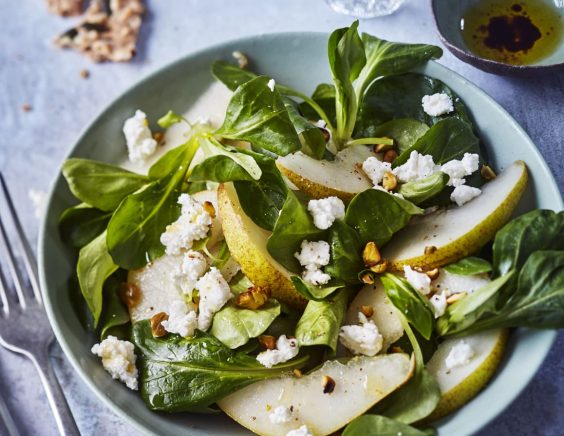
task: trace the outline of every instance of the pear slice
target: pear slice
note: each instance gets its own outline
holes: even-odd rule
[[[312,198],[324,198],[330,196],[336,196],[345,201],[350,201],[356,194],[372,187],[372,183],[358,167],[367,158],[375,155],[367,145],[355,145],[347,148],[336,154],[335,161],[317,160],[300,152],[293,153],[277,159],[276,163],[280,171],[295,185],[302,191]]]
[[[427,364],[427,368],[438,381],[442,394],[442,398],[433,413],[425,421],[435,420],[447,415],[458,409],[475,397],[491,378],[494,374],[503,357],[508,335],[507,329],[499,329],[474,334],[461,338],[448,339],[439,345],[437,350]],[[467,364],[450,369],[447,369],[445,361],[452,348],[463,340],[472,347],[474,355]]]
[[[399,353],[373,357],[356,357],[343,364],[335,360],[326,362],[322,367],[305,376],[298,378],[291,376],[257,382],[233,394],[218,402],[219,407],[237,422],[257,434],[273,436],[283,435],[305,424],[310,432],[318,436],[331,434],[344,426],[405,383],[413,375],[414,363],[406,354]],[[273,424],[269,417],[273,410],[280,405],[292,410],[291,420],[287,423]],[[329,393],[324,393],[323,376],[331,377],[335,383],[334,390]]]
[[[290,279],[291,273],[276,261],[267,251],[266,242],[271,233],[256,225],[243,211],[240,204],[233,183],[220,184],[218,189],[219,209],[225,239],[229,247],[231,254],[241,266],[243,273],[256,285],[271,291],[272,296],[295,307],[304,308],[307,301],[297,293]]]
[[[358,314],[361,310],[362,306],[367,306],[373,309],[373,315],[369,317],[376,325],[383,338],[383,345],[382,352],[385,352],[391,344],[395,342],[403,336],[404,331],[396,308],[387,296],[380,281],[378,279],[374,284],[364,286],[358,293],[350,304],[345,320],[345,324],[359,324]]]
[[[460,207],[453,207],[423,216],[396,234],[390,243],[383,250],[383,257],[389,260],[391,271],[402,271],[405,264],[413,267],[434,268],[456,261],[473,253],[492,239],[497,231],[507,222],[518,203],[526,187],[528,178],[526,166],[523,161],[516,161],[493,180],[483,186],[481,195]],[[434,252],[425,253],[427,247],[434,247]]]

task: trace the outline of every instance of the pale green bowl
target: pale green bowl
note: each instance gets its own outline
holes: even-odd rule
[[[125,146],[121,131],[124,120],[138,108],[147,112],[149,119],[154,120],[171,109],[182,114],[213,79],[210,73],[210,64],[217,59],[231,60],[233,50],[240,50],[250,55],[256,70],[303,91],[311,92],[316,84],[329,81],[330,77],[326,56],[327,34],[309,33],[292,33],[251,37],[213,47],[188,56],[151,75],[131,88],[100,114],[79,138],[69,155],[117,163],[125,157]],[[145,406],[138,393],[129,390],[108,375],[90,349],[97,338],[83,327],[74,308],[67,282],[74,267],[74,260],[60,239],[57,227],[58,218],[62,210],[75,203],[62,177],[58,176],[51,190],[47,214],[42,226],[39,245],[39,267],[46,308],[58,341],[74,367],[100,399],[131,425],[144,432],[167,435],[186,433],[201,435],[244,434],[249,433],[224,415],[167,414],[150,412]],[[528,136],[504,110],[482,91],[455,73],[433,61],[421,71],[443,81],[460,95],[471,111],[497,169],[502,169],[518,158],[526,161],[533,179],[521,203],[521,211],[540,207],[561,210],[563,206],[558,188],[545,162]],[[543,361],[555,338],[555,331],[522,331],[512,334],[506,358],[498,374],[485,390],[459,412],[440,422],[439,432],[446,435],[466,435],[478,430],[508,406],[528,383]]]

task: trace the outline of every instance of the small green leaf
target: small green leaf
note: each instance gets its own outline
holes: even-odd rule
[[[85,202],[65,210],[61,215],[59,221],[59,232],[64,242],[75,248],[81,248],[90,242],[105,230],[112,214],[111,212],[104,212],[89,206]]]
[[[419,205],[428,201],[443,191],[447,184],[450,178],[447,174],[439,171],[423,179],[408,182],[401,185],[398,191],[405,199],[417,205]]]
[[[251,155],[239,152],[238,148],[223,145],[213,137],[200,138],[200,148],[206,158],[214,156],[223,156],[228,158],[245,170],[253,180],[259,180],[262,174],[262,170],[255,160]]]
[[[330,246],[330,262],[323,270],[335,279],[351,284],[359,283],[358,273],[365,268],[362,256],[363,245],[357,232],[347,224],[340,220],[336,220],[329,230],[328,242]]]
[[[157,124],[161,127],[166,129],[167,128],[171,127],[172,125],[187,121],[182,116],[177,114],[170,110],[166,114],[157,121]]]
[[[384,123],[374,128],[371,135],[379,137],[387,136],[393,138],[400,153],[411,147],[414,143],[430,129],[426,124],[418,120],[407,118],[402,118],[400,119],[394,119]]]
[[[461,275],[473,275],[487,273],[492,271],[492,267],[491,263],[484,259],[476,257],[467,257],[443,267],[444,270],[452,274]]]
[[[212,73],[216,79],[220,81],[228,87],[231,91],[235,91],[239,86],[257,77],[257,75],[249,71],[224,61],[217,61],[212,64]]]
[[[432,429],[420,430],[411,426],[384,416],[378,415],[366,414],[355,419],[346,426],[341,436],[432,436],[437,433]]]
[[[308,300],[317,301],[322,301],[339,289],[345,287],[345,284],[336,280],[331,281],[326,285],[318,286],[307,283],[299,276],[292,276],[291,280],[297,292],[301,294],[302,296]]]
[[[115,330],[129,323],[130,319],[129,313],[127,308],[121,300],[119,296],[119,291],[121,284],[127,280],[127,274],[123,269],[109,277],[104,286],[104,307],[100,321],[100,339],[103,340],[109,335],[113,333],[116,337]],[[128,334],[127,339],[130,339]]]

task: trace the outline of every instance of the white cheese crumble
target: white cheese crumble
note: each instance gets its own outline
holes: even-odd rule
[[[375,157],[369,157],[363,162],[362,167],[363,172],[368,176],[374,185],[378,185],[381,183],[386,172],[392,172],[391,163],[381,161]]]
[[[442,316],[445,312],[447,305],[447,292],[443,292],[439,294],[434,294],[429,300],[433,308],[435,318]]]
[[[268,88],[273,92],[275,88],[275,84],[276,84],[274,79],[270,79],[268,83],[267,84]]]
[[[461,186],[456,186],[452,193],[450,197],[451,201],[456,202],[457,206],[461,206],[472,200],[474,198],[480,195],[482,191],[478,188],[473,187],[465,185],[459,185]]]
[[[427,95],[423,96],[422,101],[422,105],[423,109],[428,115],[433,116],[438,116],[446,114],[452,112],[454,109],[453,102],[450,96],[444,93],[436,93],[432,95]]]
[[[474,355],[474,351],[470,345],[466,342],[462,340],[453,347],[446,358],[445,362],[447,369],[451,369],[468,364]]]
[[[199,292],[200,299],[199,304],[198,329],[203,331],[207,331],[211,325],[214,314],[222,308],[232,296],[229,285],[224,278],[218,268],[212,267],[208,272],[197,281],[196,288]]]
[[[374,356],[382,349],[383,343],[383,337],[379,332],[378,328],[372,320],[368,321],[365,315],[359,312],[359,319],[362,325],[349,325],[341,327],[339,336],[341,344],[351,351],[352,353],[357,355],[360,354],[368,356]]]
[[[294,255],[305,269],[301,277],[307,282],[314,285],[322,285],[328,283],[331,279],[330,275],[320,270],[320,268],[327,265],[330,259],[330,245],[325,241],[320,241],[312,242],[305,240],[301,242],[301,250],[299,253],[295,253]]]
[[[292,418],[292,412],[289,407],[281,406],[277,406],[273,411],[273,412],[269,414],[269,419],[271,423],[276,424],[282,424],[290,422]]]
[[[113,379],[119,380],[125,384],[129,388],[133,390],[138,390],[138,371],[135,365],[136,360],[136,356],[134,352],[134,346],[131,342],[122,340],[110,335],[100,343],[94,345],[91,349],[92,353],[102,358],[103,367],[109,372]]]
[[[276,342],[276,349],[267,350],[258,354],[257,359],[263,366],[270,368],[276,365],[287,361],[295,357],[299,352],[298,340],[294,338],[288,339],[285,335],[281,335]]]
[[[310,200],[308,204],[308,210],[312,216],[316,227],[323,230],[330,228],[336,219],[343,219],[345,216],[345,206],[342,200],[334,196],[315,200]]]
[[[204,275],[208,268],[208,262],[205,256],[200,252],[189,250],[182,255],[182,262],[178,271],[174,273],[174,281],[178,283],[185,294],[191,294],[199,278]]]
[[[424,273],[420,273],[414,270],[409,266],[407,265],[403,267],[405,276],[406,279],[413,288],[419,292],[424,295],[428,295],[431,290],[431,279]]]
[[[404,164],[394,168],[393,173],[398,179],[402,183],[408,182],[425,178],[439,171],[440,167],[434,163],[433,157],[430,155],[423,155],[414,150],[410,154],[409,159]]]
[[[187,308],[186,304],[182,301],[174,301],[171,305],[168,312],[169,319],[161,322],[161,324],[167,332],[178,334],[183,337],[188,337],[193,336],[198,323],[196,312]]]
[[[475,154],[465,153],[462,160],[452,160],[442,165],[440,170],[450,176],[448,186],[459,186],[465,183],[464,177],[471,175],[479,169],[479,155]]]
[[[167,254],[179,254],[182,250],[191,248],[194,241],[202,239],[206,237],[212,222],[212,218],[199,202],[195,200],[188,194],[180,194],[178,202],[182,207],[180,217],[174,222],[166,227],[165,231],[160,238],[161,243],[165,246]]]
[[[313,433],[311,433],[306,425],[303,425],[297,429],[289,431],[286,435],[287,436],[313,436]]]
[[[42,216],[46,206],[47,196],[46,192],[40,190],[30,189],[28,192],[28,196],[32,203],[34,208],[34,214],[36,218],[40,219]]]
[[[146,115],[143,111],[137,110],[134,116],[126,120],[123,127],[123,132],[125,137],[129,155],[129,160],[132,162],[143,162],[155,152],[157,147],[157,141],[153,139],[152,134],[148,126]]]

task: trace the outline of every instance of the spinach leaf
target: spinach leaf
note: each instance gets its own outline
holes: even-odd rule
[[[343,288],[345,284],[336,280],[332,280],[326,285],[320,286],[316,286],[305,282],[301,277],[297,276],[292,276],[291,280],[297,292],[301,294],[305,298],[309,300],[318,301],[322,301],[339,289]]]
[[[259,226],[267,230],[273,230],[275,224],[285,201],[288,191],[286,184],[275,163],[274,159],[261,154],[246,150],[239,151],[252,156],[260,167],[262,174],[260,180],[244,180],[234,181],[234,185],[242,208],[247,215]]]
[[[301,273],[302,268],[294,255],[295,253],[300,251],[300,247],[303,240],[313,241],[321,239],[326,232],[315,227],[313,220],[305,204],[303,197],[299,197],[295,191],[288,190],[287,196],[275,225],[272,233],[267,241],[267,250],[278,262],[290,271],[296,273]]]
[[[321,159],[324,155],[326,148],[326,144],[325,139],[319,128],[311,122],[304,118],[299,112],[296,103],[292,100],[286,97],[283,99],[291,121],[296,131],[303,143],[302,152],[316,159]]]
[[[170,110],[156,122],[161,127],[165,129],[170,127],[175,124],[183,122],[187,122],[184,118],[184,117],[176,113],[171,110]]]
[[[539,250],[564,250],[564,212],[556,212],[548,210],[535,210],[518,217],[506,224],[496,235],[493,246],[493,253],[494,275],[499,276],[505,274],[513,269],[520,269],[532,252]]]
[[[405,199],[417,205],[423,204],[442,192],[447,185],[450,178],[447,174],[439,171],[426,178],[418,180],[407,182],[401,185],[398,191]]]
[[[194,167],[190,175],[189,181],[194,182],[201,182],[212,181],[220,183],[239,180],[252,181],[253,179],[245,169],[244,169],[233,160],[225,156],[219,155],[217,156],[213,156],[208,158]]]
[[[358,33],[358,21],[355,21],[350,27],[337,29],[330,36],[328,44],[328,52],[329,62],[335,87],[336,119],[336,130],[333,135],[338,147],[344,144],[350,137],[356,120],[357,108],[357,99],[353,85],[353,81],[358,77],[366,62],[366,57],[363,43]]]
[[[300,149],[301,144],[288,114],[281,96],[277,89],[271,90],[268,84],[270,79],[264,76],[260,76],[243,84],[236,89],[229,103],[223,125],[215,133],[225,138],[249,141],[255,145],[266,149],[282,156]]]
[[[343,431],[342,436],[424,436],[431,436],[437,433],[432,429],[420,430],[409,425],[381,415],[366,414],[355,419],[348,424]]]
[[[108,278],[104,286],[104,307],[100,321],[100,339],[103,340],[110,334],[124,338],[129,338],[129,333],[127,336],[116,333],[119,328],[124,326],[130,322],[130,316],[127,308],[121,300],[119,296],[120,285],[127,280],[127,273],[123,270],[119,270]]]
[[[328,265],[324,267],[324,271],[330,275],[335,279],[352,284],[359,283],[358,274],[364,267],[362,256],[363,245],[357,232],[347,224],[340,220],[336,220],[329,230],[329,235],[328,242],[330,246],[330,261]]]
[[[89,206],[84,203],[66,209],[61,215],[59,222],[59,232],[64,242],[75,248],[81,248],[89,243],[97,236],[105,230],[112,214],[111,212],[104,212]]]
[[[81,201],[87,204],[103,211],[112,211],[117,208],[123,199],[128,195],[138,190],[148,183],[147,177],[123,169],[115,166],[87,159],[72,158],[65,161],[62,168],[62,172],[66,180],[73,195]]]
[[[164,248],[160,241],[160,236],[165,230],[167,226],[177,219],[180,214],[180,207],[177,202],[191,161],[198,147],[198,139],[195,135],[185,144],[170,152],[175,152],[176,158],[176,167],[171,173],[160,179],[156,180],[140,191],[128,196],[114,213],[109,223],[107,233],[107,244],[109,252],[115,263],[125,269],[136,269],[144,266],[148,261],[156,259],[164,253]],[[169,159],[165,154],[161,159]]]
[[[259,180],[262,174],[262,170],[261,169],[253,157],[248,154],[240,153],[236,147],[226,146],[222,144],[214,138],[210,136],[207,136],[200,139],[200,147],[205,157],[219,156],[223,156],[232,160],[242,168],[255,180]]]
[[[252,356],[231,350],[214,337],[200,332],[195,337],[187,339],[171,333],[164,338],[154,338],[151,331],[150,322],[146,320],[133,324],[133,341],[141,355],[140,364],[140,389],[142,397],[150,409],[169,412],[190,411],[200,411],[239,389],[257,381],[279,376],[293,369],[302,367],[308,360],[307,356],[294,359],[269,369],[264,367]]]
[[[109,277],[119,268],[113,261],[108,251],[106,243],[106,231],[105,231],[89,243],[80,250],[77,265],[77,275],[81,291],[84,298],[93,317],[93,323],[96,328],[102,311],[103,303],[103,287],[106,280]]]
[[[231,349],[237,348],[247,343],[249,339],[257,337],[263,333],[280,313],[280,304],[275,299],[270,299],[264,306],[256,310],[240,308],[233,304],[229,304],[223,308],[214,315],[213,322],[210,333]]]
[[[235,91],[241,85],[257,77],[256,74],[248,70],[243,69],[237,66],[224,61],[215,61],[212,65],[212,73],[216,79],[220,81],[228,87],[231,91]]]
[[[303,346],[324,345],[329,347],[334,351],[336,350],[340,328],[344,318],[350,293],[348,290],[341,290],[333,296],[323,301],[309,301],[304,312],[297,325],[295,335],[300,345]]]
[[[313,101],[317,107],[320,107],[329,119],[331,121],[330,125],[336,124],[335,101],[335,87],[331,84],[324,84],[322,83],[317,86],[311,97],[311,101]],[[317,110],[307,101],[304,101],[298,105],[300,111],[303,115],[310,120],[318,120],[320,116]]]
[[[372,134],[377,137],[390,137],[394,139],[397,148],[400,153],[411,147],[415,142],[429,130],[428,125],[418,120],[407,118],[401,118],[399,119],[393,119],[375,127]]]
[[[422,336],[426,339],[430,339],[433,332],[434,324],[434,317],[432,308],[428,300],[418,292],[412,288],[410,284],[405,279],[390,273],[385,273],[379,276],[387,296],[394,305],[407,319]]]
[[[364,94],[363,102],[359,109],[359,113],[354,135],[356,137],[376,137],[376,128],[384,123],[393,119],[411,118],[424,123],[430,126],[445,118],[454,116],[470,123],[468,110],[460,98],[441,81],[421,74],[408,73],[404,74],[386,77],[374,81]],[[455,112],[437,117],[433,117],[424,112],[421,101],[424,95],[431,95],[437,93],[444,93],[452,97]]]
[[[456,262],[450,264],[443,267],[444,270],[452,274],[463,275],[473,275],[491,272],[492,270],[492,265],[486,260],[481,258],[475,257],[470,256],[462,259]]]
[[[363,245],[368,242],[373,241],[380,247],[390,240],[393,234],[405,227],[413,215],[421,215],[424,211],[408,201],[380,190],[370,189],[357,194],[351,201],[347,208],[345,222],[359,233]]]
[[[432,155],[436,164],[443,164],[454,159],[462,159],[465,153],[474,153],[481,155],[478,138],[474,135],[470,124],[455,117],[451,117],[440,121],[435,124],[421,137],[417,141],[414,145],[400,154],[393,163],[394,167],[404,164],[409,158],[412,151],[416,151],[425,155]]]

